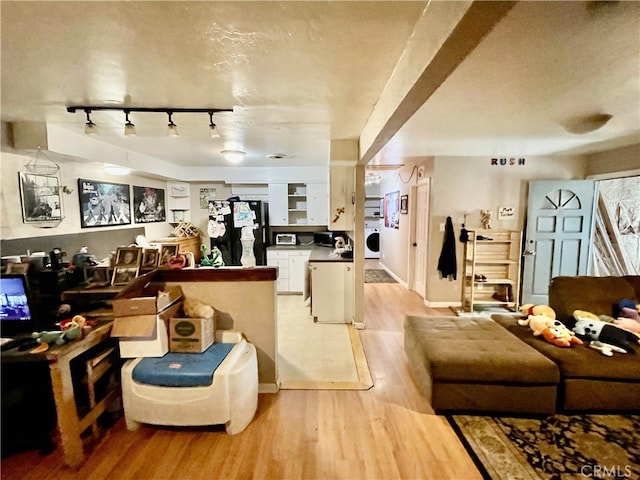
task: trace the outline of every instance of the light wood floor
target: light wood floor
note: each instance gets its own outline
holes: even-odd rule
[[[343,391],[283,390],[276,394],[260,395],[257,416],[245,431],[235,436],[229,436],[220,428],[192,429],[175,429],[146,426],[135,432],[127,431],[122,418],[112,427],[81,469],[76,472],[64,467],[59,450],[47,456],[31,450],[2,460],[2,479],[77,479],[112,480],[135,479],[303,479],[481,479],[480,475],[444,418],[435,415],[410,378],[403,348],[402,325],[405,314],[452,314],[424,307],[420,298],[397,284],[365,284],[365,318],[367,328],[360,333],[375,386],[368,391]]]

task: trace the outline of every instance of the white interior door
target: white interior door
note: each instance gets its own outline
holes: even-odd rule
[[[428,226],[429,206],[430,184],[428,179],[418,184],[415,190],[415,197],[416,195],[414,221],[415,223],[413,249],[413,261],[409,263],[413,266],[413,290],[425,299],[426,295],[427,262],[428,240]]]
[[[587,275],[594,208],[594,194],[595,182],[588,180],[576,180],[574,181],[533,181],[529,183],[529,196],[526,235],[523,256],[523,280],[522,303],[548,304],[548,287],[552,277],[561,276]]]

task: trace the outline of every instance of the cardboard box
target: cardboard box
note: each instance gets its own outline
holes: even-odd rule
[[[195,353],[202,353],[214,343],[214,322],[213,318],[209,319],[201,318],[171,318],[169,324],[169,350],[172,352]]]
[[[114,318],[141,315],[153,315],[161,312],[182,299],[183,295],[182,289],[178,286],[162,288],[163,286],[137,281],[146,276],[142,276],[135,279],[112,300]]]
[[[180,286],[163,288],[158,284],[151,284],[149,274],[136,278],[112,300],[114,319],[111,336],[119,338],[120,354],[121,358],[154,357],[160,357],[168,352],[168,322],[170,318],[178,315],[182,307],[182,291]]]

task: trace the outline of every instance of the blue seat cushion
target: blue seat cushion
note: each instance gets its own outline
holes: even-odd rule
[[[133,380],[139,383],[150,385],[172,387],[183,387],[206,386],[211,385],[215,371],[236,344],[230,343],[215,343],[204,352],[200,353],[180,353],[170,352],[159,358],[145,357],[134,368],[132,374]]]

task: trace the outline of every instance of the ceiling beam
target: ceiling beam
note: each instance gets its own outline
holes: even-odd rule
[[[476,1],[474,2],[429,2],[423,13],[391,78],[379,100],[360,137],[360,164],[367,164],[435,92],[493,28],[504,18],[517,2],[507,1]],[[422,71],[415,72],[416,64],[423,65]]]

